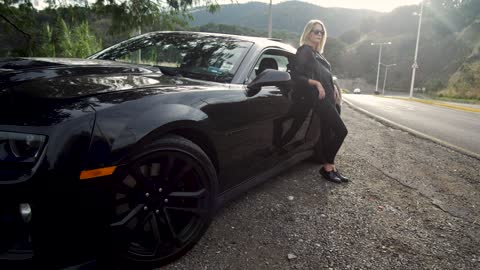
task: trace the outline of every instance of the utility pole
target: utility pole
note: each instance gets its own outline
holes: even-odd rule
[[[378,63],[377,70],[377,76],[376,81],[375,94],[378,94],[378,89],[379,75],[381,62],[382,50],[383,45],[388,45],[393,44],[390,41],[389,42],[375,43],[371,43],[372,46],[380,46],[379,51]]]
[[[272,36],[272,0],[270,0],[269,10],[269,14],[268,31],[268,38],[271,38]]]
[[[388,71],[388,67],[391,66],[396,66],[396,64],[391,64],[385,65],[387,64],[381,64],[385,66],[384,83],[383,81],[382,95],[386,94],[385,93],[385,88],[386,82]]]
[[[424,1],[422,1],[421,4],[420,13],[418,14],[415,13],[414,15],[418,15],[419,17],[418,27],[416,44],[414,58],[414,62],[412,66],[412,73],[410,89],[409,97],[412,98],[413,96],[413,92],[415,76],[416,69],[418,68],[417,59],[419,42],[421,26],[422,17],[423,11]]]

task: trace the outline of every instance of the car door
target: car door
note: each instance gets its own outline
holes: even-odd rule
[[[220,163],[220,187],[223,192],[245,181],[274,166],[279,162],[288,158],[304,144],[309,122],[308,115],[303,115],[301,120],[292,115],[292,100],[289,94],[292,89],[281,89],[275,86],[266,86],[253,96],[247,96],[246,85],[261,73],[263,68],[268,68],[286,71],[293,55],[281,50],[266,50],[259,56],[245,81],[245,85],[232,85],[230,90],[215,94],[204,100],[209,104],[202,109],[209,115],[209,120],[220,134],[216,137]],[[276,61],[276,66],[264,64],[266,62],[275,63],[271,60]],[[284,137],[288,132],[290,138]],[[292,133],[292,127],[296,128]]]
[[[265,87],[256,95],[248,98],[244,86],[233,86],[230,90],[222,91],[217,91],[210,97],[203,100],[208,104],[201,109],[208,115],[210,125],[214,127],[216,133],[214,137],[218,155],[220,170],[220,190],[225,191],[269,168],[271,164],[267,163],[270,159],[273,147],[273,120],[286,113],[288,106],[288,100],[274,87]]]
[[[303,150],[307,140],[307,134],[309,130],[313,112],[309,106],[306,106],[302,100],[294,99],[293,91],[295,91],[292,84],[291,88],[286,91],[277,88],[276,91],[281,91],[286,102],[286,111],[282,111],[272,122],[273,134],[272,140],[277,148],[282,148],[282,151],[287,153],[281,157],[287,158],[299,151]],[[250,82],[263,71],[268,68],[283,71],[290,72],[290,67],[295,57],[292,53],[277,49],[270,48],[263,51],[249,75],[246,83]],[[278,161],[282,161],[282,158],[273,157]],[[269,89],[264,90],[269,91]]]

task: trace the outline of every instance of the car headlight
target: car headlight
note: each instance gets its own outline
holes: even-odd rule
[[[44,146],[46,145],[47,137],[43,135],[31,134],[12,132],[8,132],[0,131],[0,162],[8,162],[35,163],[38,159]]]

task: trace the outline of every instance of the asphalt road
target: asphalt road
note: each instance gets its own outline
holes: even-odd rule
[[[352,104],[369,112],[414,130],[477,154],[480,154],[480,113],[476,112],[471,112],[414,102],[370,95],[361,95],[345,94],[344,98]]]

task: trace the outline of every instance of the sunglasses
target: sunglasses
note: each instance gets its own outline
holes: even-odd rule
[[[321,35],[319,34],[324,35],[325,33],[325,31],[323,30],[312,30],[311,32],[315,34],[316,35]]]

